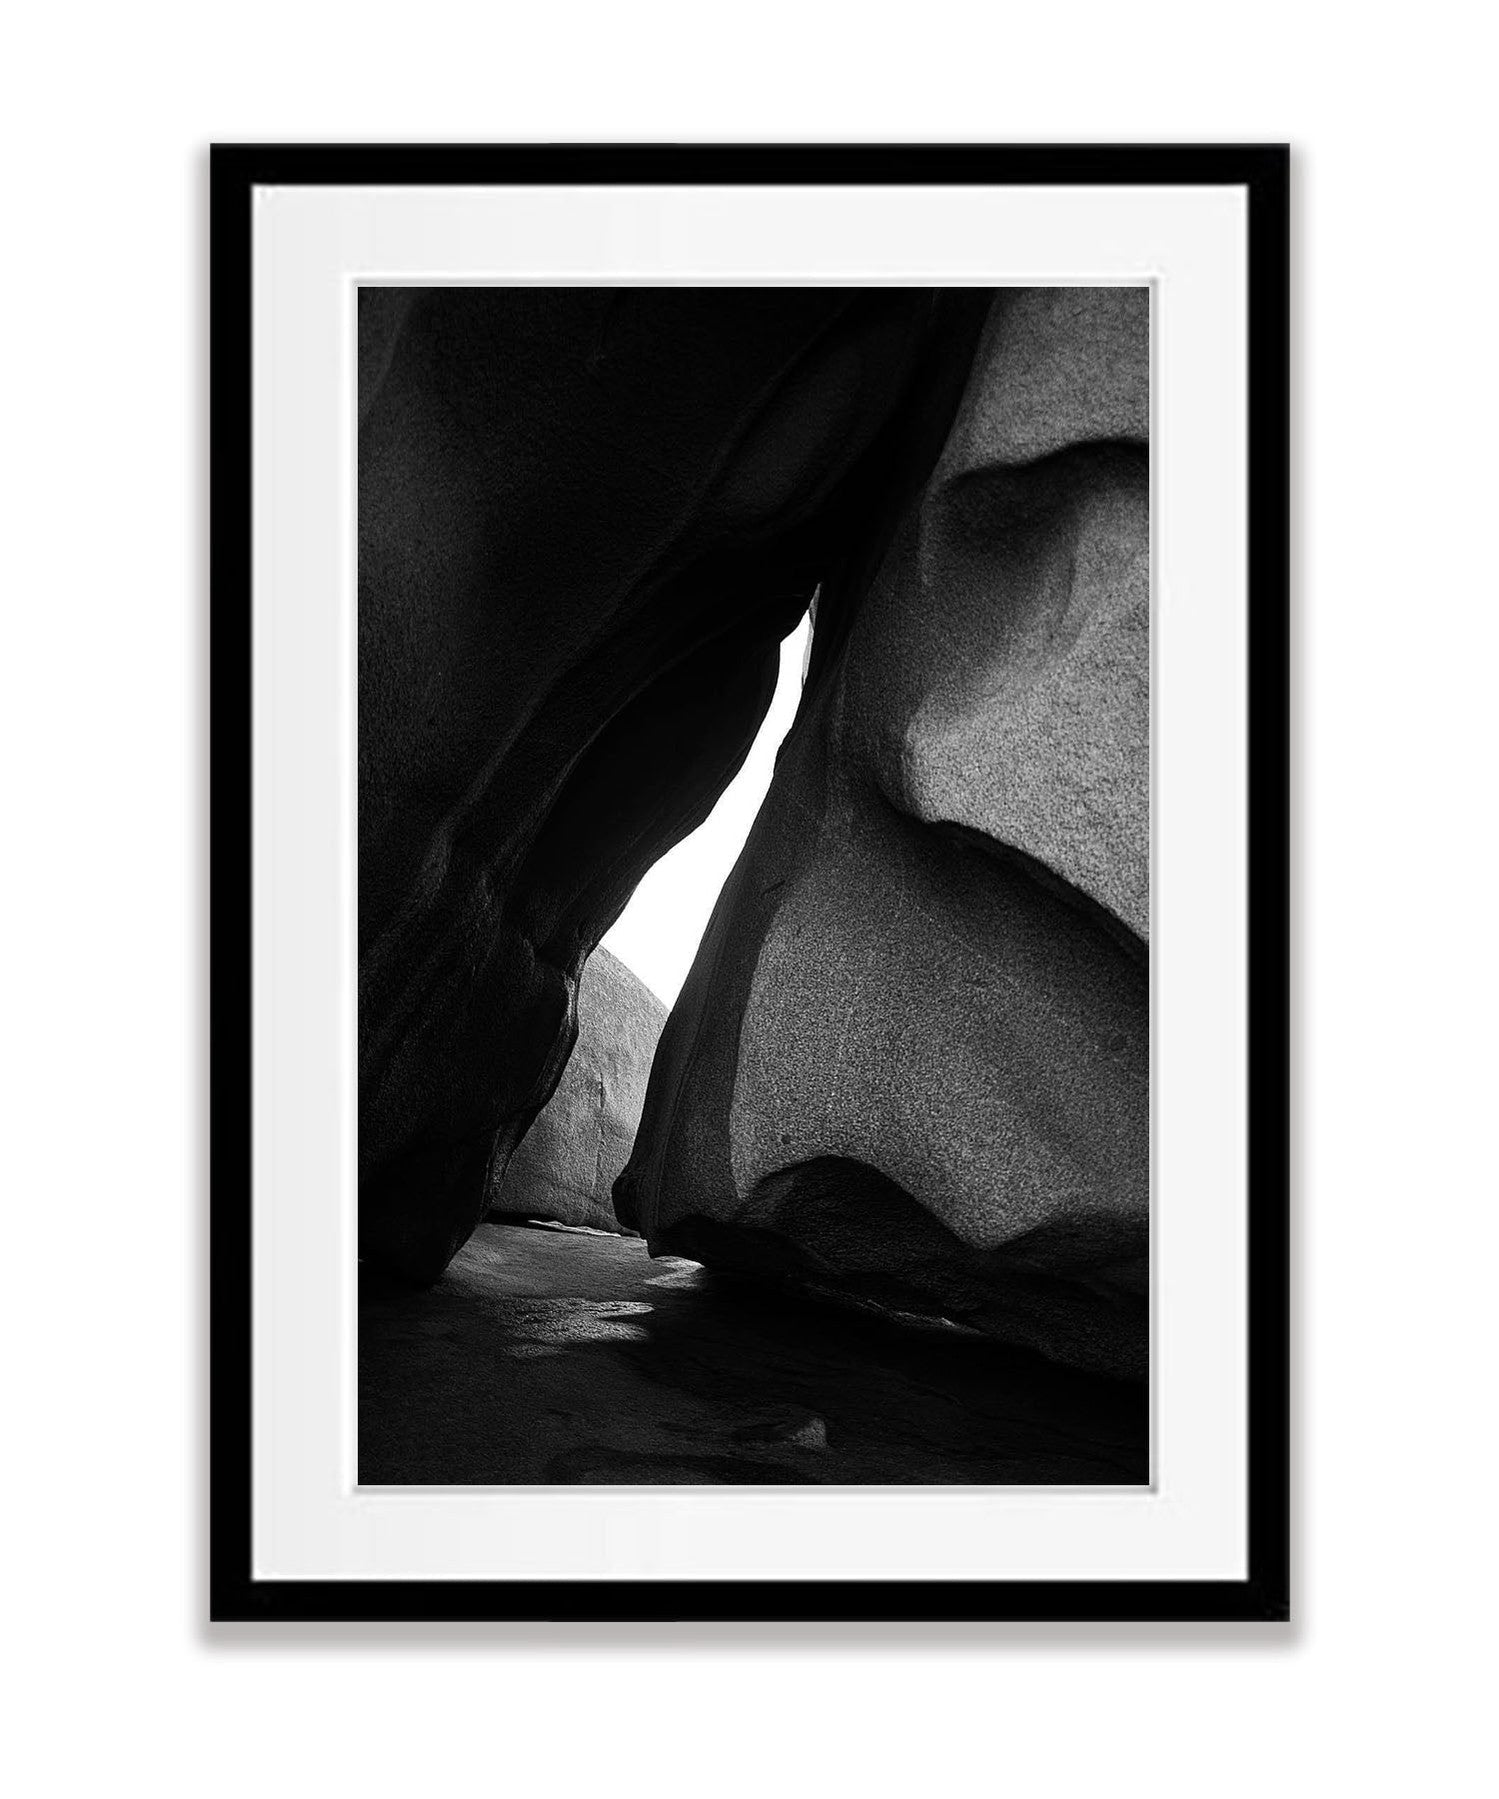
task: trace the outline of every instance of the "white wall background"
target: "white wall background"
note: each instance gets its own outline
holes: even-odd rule
[[[1492,1777],[1496,1041],[1495,416],[1493,58],[1477,7],[1440,0],[1399,19],[1322,0],[1268,0],[1247,12],[1180,4],[969,7],[942,0],[896,15],[788,0],[710,15],[695,4],[194,6],[26,8],[9,23],[0,114],[7,178],[0,449],[6,528],[0,743],[6,786],[5,1282],[6,1632],[17,1791],[72,1794],[132,1786],[164,1794],[1009,1792],[1054,1795],[1470,1794]],[[203,952],[204,142],[211,138],[1291,139],[1297,147],[1298,808],[1297,1625],[1289,1630],[337,1630],[206,1632],[202,1586]]]

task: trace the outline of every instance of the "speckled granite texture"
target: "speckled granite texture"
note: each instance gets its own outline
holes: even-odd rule
[[[640,1117],[651,1062],[668,1009],[624,964],[602,947],[594,951],[584,968],[577,993],[578,1035],[574,1049],[551,1100],[534,1121],[491,1190],[491,1209],[497,1213],[615,1231],[621,1230],[611,1199],[612,1185],[628,1159]]]
[[[875,555],[945,442],[989,304],[980,290],[775,288],[363,288],[359,291],[359,1061],[360,1255],[410,1283],[432,1282],[483,1216],[510,1155],[559,1082],[572,1048],[578,976],[647,867],[704,818],[745,757],[773,694],[779,643],[836,570]]]
[[[823,587],[804,701],[769,794],[661,1041],[635,1153],[616,1190],[616,1209],[657,1247],[945,1316],[1083,1367],[1130,1377],[1146,1373],[1149,1157],[1149,765],[1148,290],[1016,290],[997,300],[965,397],[937,467],[872,576]]]

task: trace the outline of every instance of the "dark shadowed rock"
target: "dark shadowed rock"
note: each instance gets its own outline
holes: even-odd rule
[[[974,291],[444,288],[361,291],[359,482],[359,922],[360,1246],[363,1258],[409,1281],[432,1281],[478,1222],[515,1146],[554,1090],[573,1045],[578,972],[652,861],[701,821],[744,758],[773,693],[778,647],[818,587],[877,563],[891,525],[930,470],[951,422],[988,299]]]
[[[621,1230],[611,1198],[613,1182],[626,1164],[639,1122],[651,1062],[667,1013],[665,1005],[620,961],[603,947],[594,950],[584,967],[578,989],[576,1045],[552,1097],[534,1120],[490,1194],[490,1208],[498,1213],[613,1231]]]
[[[855,1298],[951,1318],[1088,1368],[1136,1376],[1146,1371],[1148,1230],[1148,295],[1145,289],[1020,290],[1000,298],[942,459],[869,582],[823,587],[804,699],[768,796],[661,1041],[634,1156],[616,1191],[617,1210],[657,1248]]]

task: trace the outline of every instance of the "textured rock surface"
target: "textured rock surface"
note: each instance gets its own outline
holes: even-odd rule
[[[973,290],[445,289],[361,291],[359,487],[359,869],[360,1247],[363,1258],[413,1282],[434,1280],[477,1223],[517,1141],[553,1091],[572,1046],[578,971],[652,861],[702,819],[743,759],[773,692],[777,646],[821,583],[878,560],[892,522],[928,473],[948,431],[988,301]]]
[[[815,1484],[900,1483],[1141,1483],[1148,1478],[1146,1389],[1057,1367],[1021,1350],[818,1306],[792,1304],[760,1283],[734,1283],[681,1259],[651,1261],[639,1240],[485,1223],[434,1288],[366,1294],[361,1305],[359,1479],[364,1484],[532,1483]]]
[[[1148,1230],[1148,293],[1142,289],[1017,290],[999,299],[943,457],[869,585],[828,583],[820,594],[808,683],[767,799],[661,1041],[635,1154],[616,1191],[616,1209],[658,1248],[956,1319],[1084,1367],[1134,1376],[1146,1371]]]
[[[576,1045],[554,1093],[525,1134],[489,1195],[494,1212],[614,1231],[621,1229],[612,1205],[612,1185],[627,1162],[641,1114],[652,1057],[666,1017],[666,1006],[623,964],[602,946],[593,952],[584,967],[578,989]]]

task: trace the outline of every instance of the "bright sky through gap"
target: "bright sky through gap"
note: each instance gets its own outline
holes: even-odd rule
[[[778,682],[771,706],[745,762],[704,823],[650,868],[618,920],[602,940],[604,945],[646,983],[669,1007],[674,1003],[693,960],[715,902],[739,854],[770,783],[776,752],[790,727],[800,695],[802,665],[811,622],[805,618],[781,646]]]

